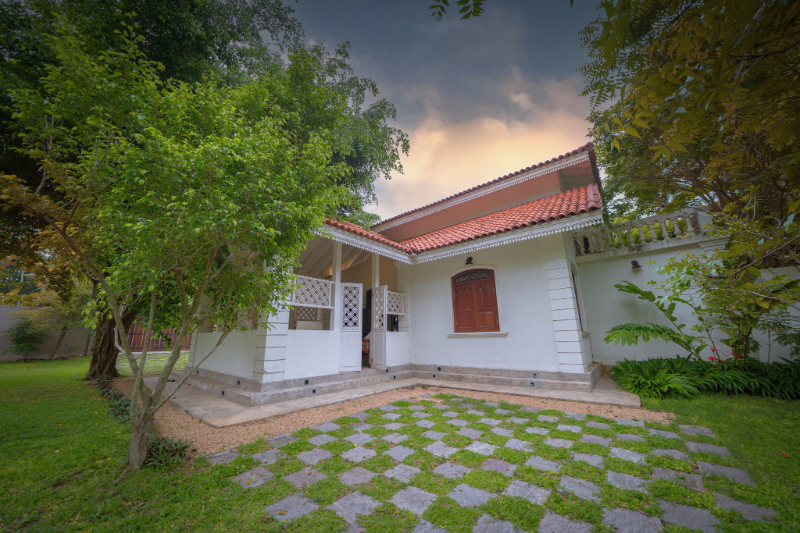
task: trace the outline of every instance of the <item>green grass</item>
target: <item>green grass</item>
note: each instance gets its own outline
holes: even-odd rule
[[[163,369],[170,353],[148,353],[145,365],[145,373],[160,373]],[[133,374],[126,358],[121,355],[117,360],[116,367],[121,376],[132,376]],[[176,371],[184,369],[188,363],[188,352],[182,352],[174,368]]]

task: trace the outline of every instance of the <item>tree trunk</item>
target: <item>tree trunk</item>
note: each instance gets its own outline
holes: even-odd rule
[[[131,439],[129,451],[128,470],[135,471],[142,467],[146,458],[150,433],[153,417],[146,415],[136,419],[132,418],[133,426],[131,434]]]
[[[53,361],[60,346],[70,326],[66,323],[64,323],[59,333],[57,340],[53,349],[49,355],[48,360]]]
[[[116,326],[114,319],[106,317],[100,317],[96,331],[94,347],[89,369],[85,377],[88,380],[94,379],[98,376],[105,376],[111,378],[119,377],[116,367],[117,359],[119,351],[115,344]],[[136,311],[123,313],[122,320],[126,330],[129,328],[136,318]]]
[[[91,333],[87,333],[82,352],[82,356],[85,357],[88,355],[89,348],[91,341],[92,335]]]

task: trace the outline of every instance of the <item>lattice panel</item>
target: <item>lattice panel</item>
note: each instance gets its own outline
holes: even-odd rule
[[[386,287],[380,287],[373,290],[373,329],[380,330],[385,330],[385,321],[386,291]]]
[[[405,310],[404,295],[400,293],[387,292],[387,296],[386,309],[387,314],[405,314]]]
[[[493,273],[486,271],[470,271],[460,275],[454,279],[454,283],[458,283],[475,280],[489,278],[493,278]]]
[[[356,328],[360,326],[361,300],[360,288],[352,286],[343,286],[342,300],[343,299],[342,327],[347,328]]]
[[[295,313],[297,321],[317,321],[317,309],[309,307],[295,307]]]
[[[318,307],[325,307],[330,308],[333,306],[331,297],[332,293],[332,282],[303,276],[298,276],[295,285],[295,290],[293,303],[299,306]]]

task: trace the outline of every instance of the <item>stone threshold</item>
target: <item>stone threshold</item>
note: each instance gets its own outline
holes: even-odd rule
[[[220,428],[243,424],[314,408],[343,402],[392,390],[420,385],[434,386],[453,389],[507,394],[511,395],[632,408],[641,408],[639,396],[618,389],[611,379],[603,377],[591,392],[506,386],[411,377],[394,381],[389,381],[311,397],[300,398],[276,403],[251,407],[247,407],[185,383],[170,401],[176,409],[213,427]],[[152,389],[156,385],[157,377],[144,379],[146,385]],[[168,383],[165,392],[165,396],[175,390],[175,383]]]

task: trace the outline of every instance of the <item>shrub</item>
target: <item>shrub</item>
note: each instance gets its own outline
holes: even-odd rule
[[[39,345],[48,338],[47,333],[38,325],[33,321],[24,317],[2,335],[10,337],[12,342],[10,346],[4,350],[4,353],[12,352],[13,353],[22,354],[24,358]]]
[[[637,394],[643,397],[667,397],[682,396],[686,397],[705,392],[714,392],[730,394],[748,394],[788,399],[800,399],[800,361],[788,361],[784,359],[782,363],[766,363],[750,358],[738,361],[718,361],[712,364],[688,358],[677,357],[673,359],[658,358],[641,361],[624,360],[610,369],[611,375],[623,390]]]
[[[144,463],[145,466],[156,467],[168,467],[185,462],[186,453],[192,442],[181,439],[177,439],[151,434],[149,438],[147,454]]]

